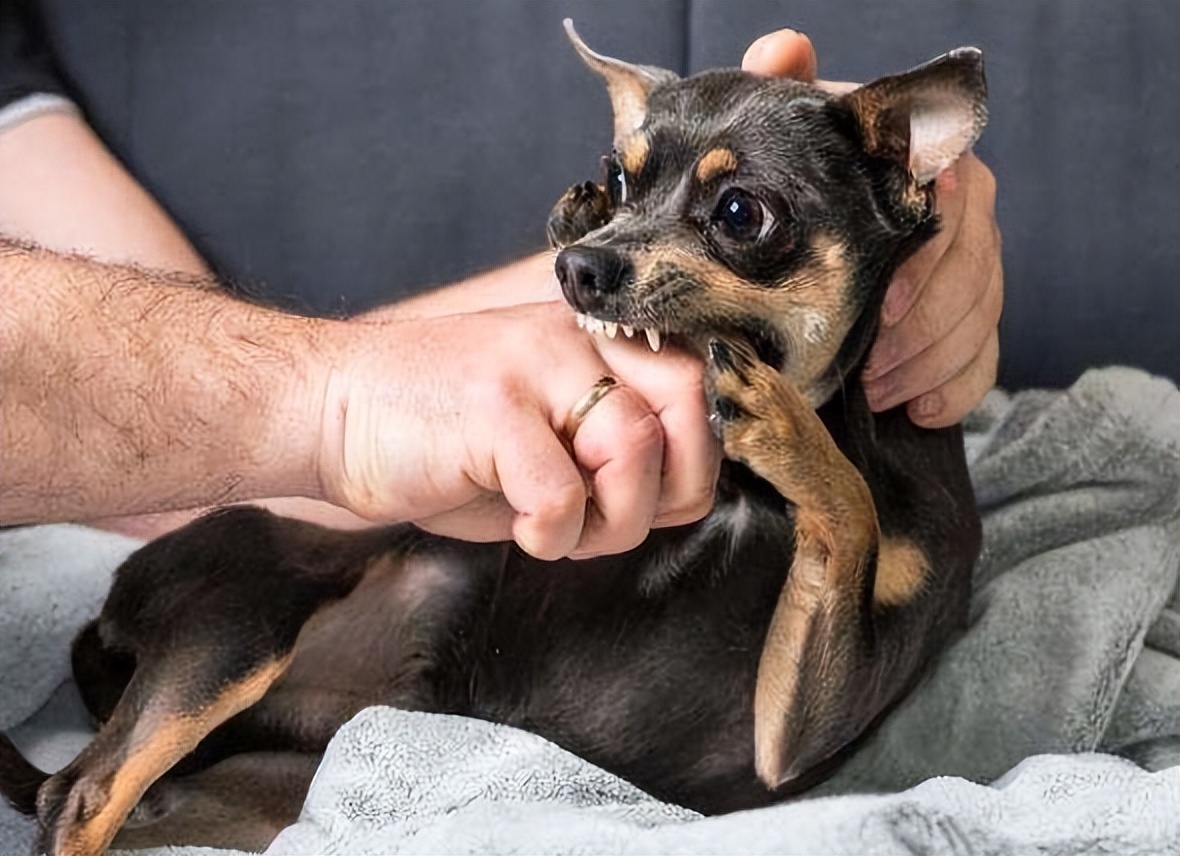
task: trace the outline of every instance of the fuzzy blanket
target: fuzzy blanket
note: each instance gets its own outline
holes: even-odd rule
[[[771,808],[708,819],[659,801],[535,736],[502,726],[454,717],[372,708],[344,727],[328,749],[298,823],[281,833],[270,853],[730,852],[861,853],[1091,852],[1176,853],[1180,847],[1180,397],[1172,383],[1127,368],[1090,371],[1068,391],[993,392],[968,422],[968,453],[985,526],[984,551],[976,571],[971,628],[912,695],[833,779],[801,800]],[[61,764],[86,741],[68,686],[31,720],[20,725],[65,677],[69,636],[97,607],[112,567],[134,544],[73,526],[0,532],[0,723],[41,764]],[[0,808],[0,854],[27,852],[33,824]]]

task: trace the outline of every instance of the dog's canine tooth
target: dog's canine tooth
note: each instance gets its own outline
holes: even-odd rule
[[[624,334],[628,338],[633,337],[634,333],[634,328],[629,325],[623,324],[621,328]]]
[[[655,328],[647,328],[645,332],[647,340],[653,352],[659,352],[661,345],[660,333]]]
[[[613,339],[616,337],[619,326],[617,322],[609,321],[604,322],[606,334],[608,338]]]

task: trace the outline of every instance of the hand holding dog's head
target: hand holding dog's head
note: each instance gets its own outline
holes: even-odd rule
[[[550,238],[563,247],[556,269],[568,302],[610,333],[616,325],[682,336],[698,345],[717,335],[747,339],[765,361],[777,365],[817,404],[826,399],[865,352],[889,275],[937,226],[932,210],[931,181],[977,140],[986,119],[982,55],[965,47],[904,74],[883,78],[842,95],[832,95],[808,84],[721,69],[682,79],[671,72],[603,57],[587,48],[567,22],[570,39],[585,62],[606,80],[614,112],[614,149],[607,161],[606,186],[582,185],[565,195],[550,221]]]

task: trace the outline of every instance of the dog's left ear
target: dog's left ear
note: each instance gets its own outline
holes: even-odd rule
[[[679,77],[673,72],[656,67],[635,65],[601,55],[591,50],[576,33],[571,20],[566,18],[564,24],[569,39],[584,62],[605,80],[611,100],[614,114],[614,140],[616,148],[622,149],[626,140],[640,128],[646,118],[648,97],[651,91],[658,85],[678,81]]]
[[[964,46],[903,74],[881,78],[856,89],[836,100],[851,109],[861,129],[864,147],[869,154],[894,160],[908,170],[919,187],[932,181],[939,172],[949,166],[977,140],[987,120],[986,98],[987,94],[982,51]]]

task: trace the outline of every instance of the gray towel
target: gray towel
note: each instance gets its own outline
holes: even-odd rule
[[[1043,852],[1175,853],[1180,847],[1180,736],[1180,397],[1172,383],[1133,370],[1113,368],[1088,372],[1068,392],[991,393],[967,425],[972,474],[984,517],[985,548],[977,569],[970,630],[940,660],[929,676],[834,778],[800,801],[708,820],[660,802],[531,734],[467,719],[378,708],[365,711],[340,731],[321,765],[299,823],[283,832],[271,847],[274,853],[513,852]],[[0,813],[0,853],[27,847],[31,826]],[[37,640],[10,636],[8,619],[0,624],[0,661]],[[0,540],[0,582],[7,573],[6,533]],[[21,740],[36,749],[36,728],[27,726]],[[0,697],[17,689],[1,677]]]

